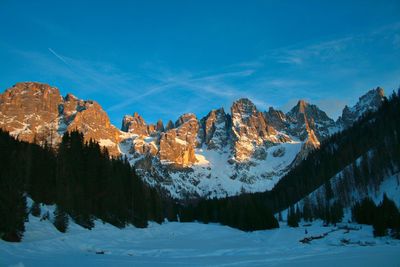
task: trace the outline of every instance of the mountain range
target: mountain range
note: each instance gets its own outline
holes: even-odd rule
[[[212,110],[204,117],[200,119],[191,113],[183,114],[175,122],[169,121],[165,123],[160,120],[154,124],[147,123],[138,113],[124,116],[120,130],[111,124],[108,115],[96,101],[82,100],[70,94],[63,97],[57,88],[42,83],[32,82],[22,82],[13,86],[0,95],[0,128],[5,130],[18,139],[43,145],[58,146],[65,131],[78,130],[84,134],[85,140],[93,139],[108,150],[111,156],[125,156],[144,180],[150,185],[159,187],[174,198],[221,197],[234,195],[245,192],[258,192],[272,189],[279,179],[315,149],[329,136],[350,126],[366,112],[376,110],[385,98],[383,89],[379,87],[369,91],[352,107],[345,106],[340,117],[335,121],[317,106],[301,100],[287,113],[271,108],[266,111],[260,111],[250,100],[245,98],[235,101],[228,112],[221,108]]]

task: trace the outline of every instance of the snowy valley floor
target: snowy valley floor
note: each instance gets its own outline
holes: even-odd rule
[[[335,227],[322,227],[320,222],[314,222],[312,226],[295,228],[289,228],[283,224],[280,229],[248,233],[216,224],[182,223],[166,223],[162,225],[152,224],[146,229],[137,229],[131,226],[121,230],[107,224],[96,222],[96,227],[92,230],[86,230],[71,222],[68,233],[64,234],[59,233],[48,220],[40,223],[39,219],[31,216],[30,222],[26,224],[26,231],[22,243],[8,243],[0,240],[0,266],[325,266],[386,266],[400,266],[400,241],[387,238],[374,239],[372,235],[372,227],[364,226],[359,230],[353,231],[337,230],[330,233],[323,239],[313,240],[309,245],[298,242],[306,236],[314,236],[331,231]],[[346,239],[349,244],[344,244],[341,239]],[[308,235],[304,234],[307,227]]]

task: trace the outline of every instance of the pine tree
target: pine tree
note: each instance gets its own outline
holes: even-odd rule
[[[16,195],[14,191],[11,196],[1,196],[5,201],[0,201],[0,238],[6,241],[13,242],[18,242],[22,239],[25,229],[25,222],[27,218],[26,201],[26,197],[18,191]]]
[[[332,189],[330,180],[327,180],[324,185],[325,194],[325,198],[327,202],[328,201],[331,200],[334,194]]]
[[[0,130],[0,238],[7,241],[14,242],[18,242],[22,239],[25,228],[24,224],[27,218],[26,197],[24,191],[24,187],[27,170],[26,168],[21,168],[24,164],[24,159],[22,156],[26,153],[21,153],[25,148],[6,133]]]
[[[298,227],[299,225],[299,219],[297,215],[293,206],[291,206],[288,211],[287,220],[287,222],[288,226],[293,227]]]
[[[310,200],[307,196],[304,200],[303,209],[303,216],[304,220],[308,222],[308,221],[312,221],[313,217],[312,219],[312,212]]]
[[[387,235],[387,226],[384,221],[383,216],[382,210],[378,208],[377,216],[374,218],[373,227],[373,233],[375,237],[379,237]]]
[[[334,224],[335,224],[342,221],[343,215],[343,207],[339,201],[335,201],[331,207],[330,210],[331,210],[330,214],[331,212],[330,222]]]
[[[60,232],[64,233],[67,231],[68,227],[68,221],[69,221],[67,213],[61,207],[57,205],[55,210],[54,213],[54,225]]]

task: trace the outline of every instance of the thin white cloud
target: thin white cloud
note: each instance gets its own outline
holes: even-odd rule
[[[264,81],[261,83],[265,86],[277,88],[290,88],[308,85],[311,83],[308,81],[301,80],[286,78],[281,78],[279,79],[273,79]]]
[[[143,103],[156,112],[164,114],[157,104],[152,105],[153,99],[159,95],[164,95],[168,98],[168,94],[178,90],[187,91],[190,95],[198,98],[196,103],[189,102],[193,99],[168,99],[168,104],[173,108],[168,109],[167,114],[174,114],[178,108],[183,111],[203,105],[208,105],[211,101],[225,106],[240,97],[248,97],[261,109],[267,109],[270,102],[275,103],[287,99],[296,98],[295,103],[300,96],[317,100],[314,93],[323,94],[322,89],[316,90],[309,89],[309,85],[316,85],[309,82],[310,77],[299,78],[298,69],[305,69],[308,74],[312,73],[316,77],[327,74],[326,68],[330,67],[335,70],[329,74],[336,77],[353,75],[354,66],[341,66],[337,68],[332,62],[342,65],[343,56],[354,44],[370,37],[371,33],[361,35],[342,37],[331,40],[288,46],[268,51],[262,56],[253,60],[221,67],[212,71],[195,72],[186,70],[178,71],[169,69],[167,63],[151,63],[145,64],[144,79],[121,71],[115,65],[105,62],[90,61],[64,55],[58,52],[56,48],[47,48],[50,53],[33,53],[25,52],[20,54],[30,58],[31,63],[38,65],[47,72],[59,77],[64,77],[74,82],[87,94],[100,93],[112,97],[118,103],[109,107],[106,110],[117,113],[134,104]],[[276,62],[287,64],[282,66],[282,73],[269,69],[269,62],[277,63]],[[372,33],[376,35],[392,33],[400,28],[388,27]],[[394,46],[399,43],[399,32],[391,36]],[[339,108],[339,104],[332,107]],[[319,68],[323,64],[324,68]]]
[[[56,53],[53,49],[49,48],[48,49],[53,55],[64,63],[68,66],[70,66],[68,62],[64,59],[65,58]]]

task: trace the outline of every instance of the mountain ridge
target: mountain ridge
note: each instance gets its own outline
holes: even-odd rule
[[[120,129],[112,125],[106,113],[97,102],[81,100],[71,94],[62,97],[57,88],[42,83],[26,82],[17,84],[0,95],[0,128],[8,131],[17,138],[29,142],[57,144],[64,132],[76,129],[83,132],[86,140],[94,139],[107,148],[113,156],[121,155],[126,156],[130,163],[135,166],[146,182],[160,187],[176,198],[209,197],[220,197],[246,192],[257,192],[271,189],[278,180],[293,166],[306,157],[309,152],[317,148],[323,140],[332,134],[348,127],[366,111],[377,109],[384,98],[383,89],[379,87],[367,92],[352,109],[346,106],[341,116],[336,122],[317,106],[300,100],[287,114],[270,106],[269,111],[259,111],[250,99],[244,98],[234,101],[228,114],[223,108],[211,110],[205,117],[198,119],[194,113],[187,113],[180,116],[175,123],[169,121],[166,125],[160,120],[155,124],[149,124],[136,112],[132,115],[125,115]]]

